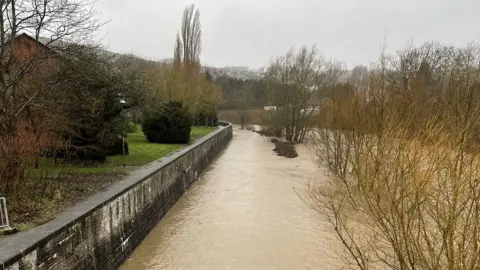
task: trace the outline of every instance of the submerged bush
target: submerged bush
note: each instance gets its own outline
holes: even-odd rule
[[[272,139],[271,141],[275,144],[275,148],[272,150],[277,153],[278,156],[281,156],[289,158],[293,158],[298,157],[298,153],[297,152],[294,144],[290,142],[283,142],[276,139]]]

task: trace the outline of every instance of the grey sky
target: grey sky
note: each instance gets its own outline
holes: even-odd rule
[[[203,50],[201,56],[201,63],[218,67],[232,65],[258,68],[268,63],[272,57],[286,52],[289,48],[315,44],[324,55],[343,61],[350,67],[356,64],[367,64],[378,57],[386,33],[388,50],[394,50],[412,43],[418,44],[428,40],[437,40],[448,44],[463,45],[471,41],[480,41],[480,0],[234,0],[98,0],[96,8],[101,14],[102,20],[111,20],[102,30],[103,42],[111,51],[133,53],[147,58],[160,59],[172,57],[175,35],[180,26],[183,8],[194,2],[200,10],[203,29]]]

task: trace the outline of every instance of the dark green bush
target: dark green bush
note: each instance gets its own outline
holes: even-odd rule
[[[127,124],[126,122],[125,131],[128,135],[129,134],[137,132],[137,126],[132,122],[128,122]]]
[[[142,129],[148,141],[158,143],[188,143],[190,139],[191,125],[192,127],[191,115],[189,114],[187,109],[182,102],[172,101],[162,105],[158,108],[145,114],[143,120]]]
[[[123,138],[119,137],[118,138],[108,150],[108,155],[111,156],[119,156],[123,155],[122,139]],[[125,141],[124,143],[125,151],[125,155],[129,155],[129,151],[128,142]]]

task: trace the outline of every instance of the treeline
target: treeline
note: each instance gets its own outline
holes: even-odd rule
[[[217,86],[222,90],[223,96],[223,102],[217,107],[220,109],[238,109],[239,106],[245,105],[249,108],[263,108],[267,103],[267,87],[265,81],[252,79],[241,79],[225,75],[221,75],[215,79]]]

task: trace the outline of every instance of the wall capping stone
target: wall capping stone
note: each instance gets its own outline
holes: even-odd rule
[[[193,162],[202,163],[192,165],[200,166],[198,170],[203,171],[211,161],[211,157],[205,157],[209,153],[215,157],[232,137],[232,124],[220,121],[218,129],[199,139],[195,142],[168,156],[153,162],[139,169],[101,191],[65,210],[54,219],[46,224],[0,239],[0,270],[9,269],[52,269],[37,259],[37,249],[51,246],[54,238],[81,223],[84,231],[84,221],[113,202],[133,190],[141,188],[142,184],[148,180],[160,178],[167,174],[166,168],[172,164],[181,163],[176,166],[177,170],[174,175],[178,175],[178,169],[183,170],[187,169],[178,167],[187,163],[182,160],[188,155],[198,157]],[[180,189],[186,189],[192,181],[191,176],[180,176],[181,181],[187,186]],[[130,206],[130,201],[136,203],[139,198],[133,195],[132,199],[126,199]],[[109,270],[117,267],[119,262],[113,261]],[[198,149],[205,147],[206,143],[210,145],[206,148],[209,152],[205,150],[201,154]],[[162,186],[162,189],[169,188],[178,183],[173,183],[168,186]],[[175,201],[182,195],[185,190],[180,191]],[[150,207],[152,203],[160,204],[165,203],[155,201],[147,205]],[[160,195],[156,194],[154,199],[159,201]],[[75,231],[75,236],[82,235],[83,231],[79,233]],[[128,248],[130,253],[137,246]],[[122,206],[127,209],[124,198]],[[120,254],[126,258],[131,254]],[[61,264],[69,264],[62,260]],[[139,236],[147,233],[142,231]],[[155,180],[163,183],[164,180]],[[142,195],[143,201],[146,195]],[[161,219],[164,213],[159,215]],[[53,253],[54,258],[57,253]]]

